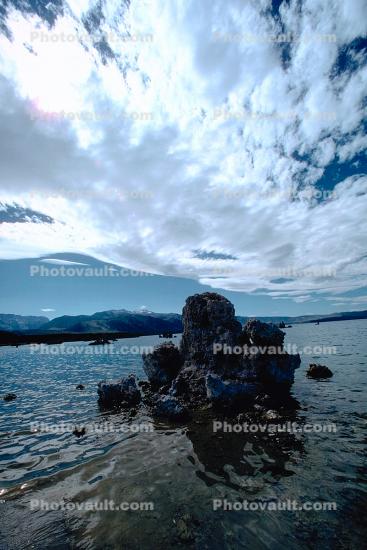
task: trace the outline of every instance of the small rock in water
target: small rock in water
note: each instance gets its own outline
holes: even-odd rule
[[[86,433],[86,431],[85,427],[80,428],[76,427],[75,427],[72,433],[77,437],[80,437],[85,435]]]
[[[313,378],[319,379],[320,378],[329,378],[333,376],[333,374],[331,370],[327,367],[323,365],[319,364],[310,364],[310,365],[306,373],[307,376]]]
[[[7,394],[3,397],[4,401],[8,401],[7,402],[15,400],[17,397],[15,393],[9,393]]]
[[[84,390],[85,388],[86,387],[82,384],[78,384],[76,387],[77,390]]]

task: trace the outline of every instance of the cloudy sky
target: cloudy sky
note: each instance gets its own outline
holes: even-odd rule
[[[26,258],[50,257],[64,252],[86,255],[102,262],[183,280],[233,293],[241,302],[241,314],[309,313],[367,309],[367,178],[366,173],[367,5],[365,0],[117,0],[60,0],[45,2],[9,0],[0,10],[0,259],[14,262]],[[162,296],[162,311],[177,310],[175,302]],[[53,310],[60,298],[49,296],[41,308]],[[13,312],[10,297],[0,311]],[[27,279],[25,275],[23,300],[27,301]],[[117,306],[124,306],[122,295]]]

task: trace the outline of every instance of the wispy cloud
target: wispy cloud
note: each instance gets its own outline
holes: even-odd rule
[[[104,7],[97,2],[69,3],[62,16],[57,17],[51,31],[41,18],[12,11],[6,20],[14,41],[1,37],[1,138],[6,145],[0,152],[1,172],[0,182],[4,198],[52,217],[54,224],[7,224],[2,227],[2,257],[18,257],[67,251],[87,253],[107,262],[157,273],[196,278],[205,284],[236,291],[254,292],[260,289],[274,297],[290,297],[301,303],[321,293],[331,296],[367,285],[366,236],[367,179],[363,163],[353,172],[347,171],[366,146],[363,128],[366,112],[367,69],[358,40],[366,34],[366,8],[363,0],[345,3],[334,0],[312,0],[283,2],[277,14],[266,0],[243,2],[235,0],[174,3],[133,1],[128,9],[115,0]],[[335,167],[335,174],[343,166],[330,198],[318,200],[311,191],[317,189],[325,170]],[[104,46],[86,44],[85,19],[102,22],[89,32],[106,32]],[[287,41],[273,39],[283,34],[292,37]]]

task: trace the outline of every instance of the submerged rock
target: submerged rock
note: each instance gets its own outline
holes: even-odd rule
[[[86,428],[84,427],[80,427],[82,428],[75,427],[72,433],[78,438],[84,436],[86,433]]]
[[[82,384],[78,384],[76,387],[77,390],[84,390],[85,388],[86,387]]]
[[[7,394],[3,397],[3,399],[4,401],[9,402],[15,400],[17,397],[18,396],[14,393],[9,393]]]
[[[130,374],[127,378],[114,382],[109,382],[103,381],[98,384],[98,394],[100,403],[106,406],[122,405],[123,406],[133,406],[137,404],[141,401],[141,394],[137,386],[135,376]]]
[[[310,364],[310,365],[306,373],[307,376],[313,378],[319,379],[320,378],[329,378],[333,376],[333,374],[331,370],[327,367],[323,365],[319,364]]]

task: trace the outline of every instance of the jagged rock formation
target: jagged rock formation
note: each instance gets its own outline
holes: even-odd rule
[[[288,355],[283,348],[284,334],[278,327],[255,320],[249,320],[243,329],[236,319],[233,305],[224,297],[215,293],[205,293],[189,297],[183,310],[183,334],[180,350],[171,343],[160,346],[153,353],[143,357],[145,371],[153,386],[157,386],[157,381],[161,379],[160,393],[178,399],[182,404],[190,409],[205,405],[216,405],[229,406],[250,403],[257,394],[277,392],[290,386],[294,379],[294,371],[300,364],[299,355]],[[163,387],[167,382],[167,376],[161,376],[161,372],[172,374],[175,370],[177,375],[171,378],[170,385]],[[175,353],[176,362],[166,367]]]
[[[188,298],[183,309],[183,332],[181,346],[181,352],[186,364],[193,364],[199,366],[205,365],[206,367],[213,368],[220,363],[220,359],[213,354],[213,345],[218,344],[232,346],[236,345],[242,329],[240,322],[235,319],[235,313],[234,306],[224,297],[215,293],[205,293],[203,294],[195,295]]]
[[[288,355],[283,348],[284,334],[277,326],[250,319],[244,327],[236,320],[234,308],[230,301],[216,293],[204,293],[189,297],[183,309],[183,333],[180,349],[171,342],[162,344],[151,353],[143,355],[143,364],[149,383],[139,383],[145,403],[149,405],[157,415],[177,419],[185,417],[191,410],[201,407],[219,406],[233,408],[244,407],[252,403],[256,396],[280,394],[291,385],[294,379],[294,371],[300,364],[300,355]],[[99,384],[100,400],[106,402],[118,399],[135,404],[139,402],[140,390],[130,378],[115,384]]]

